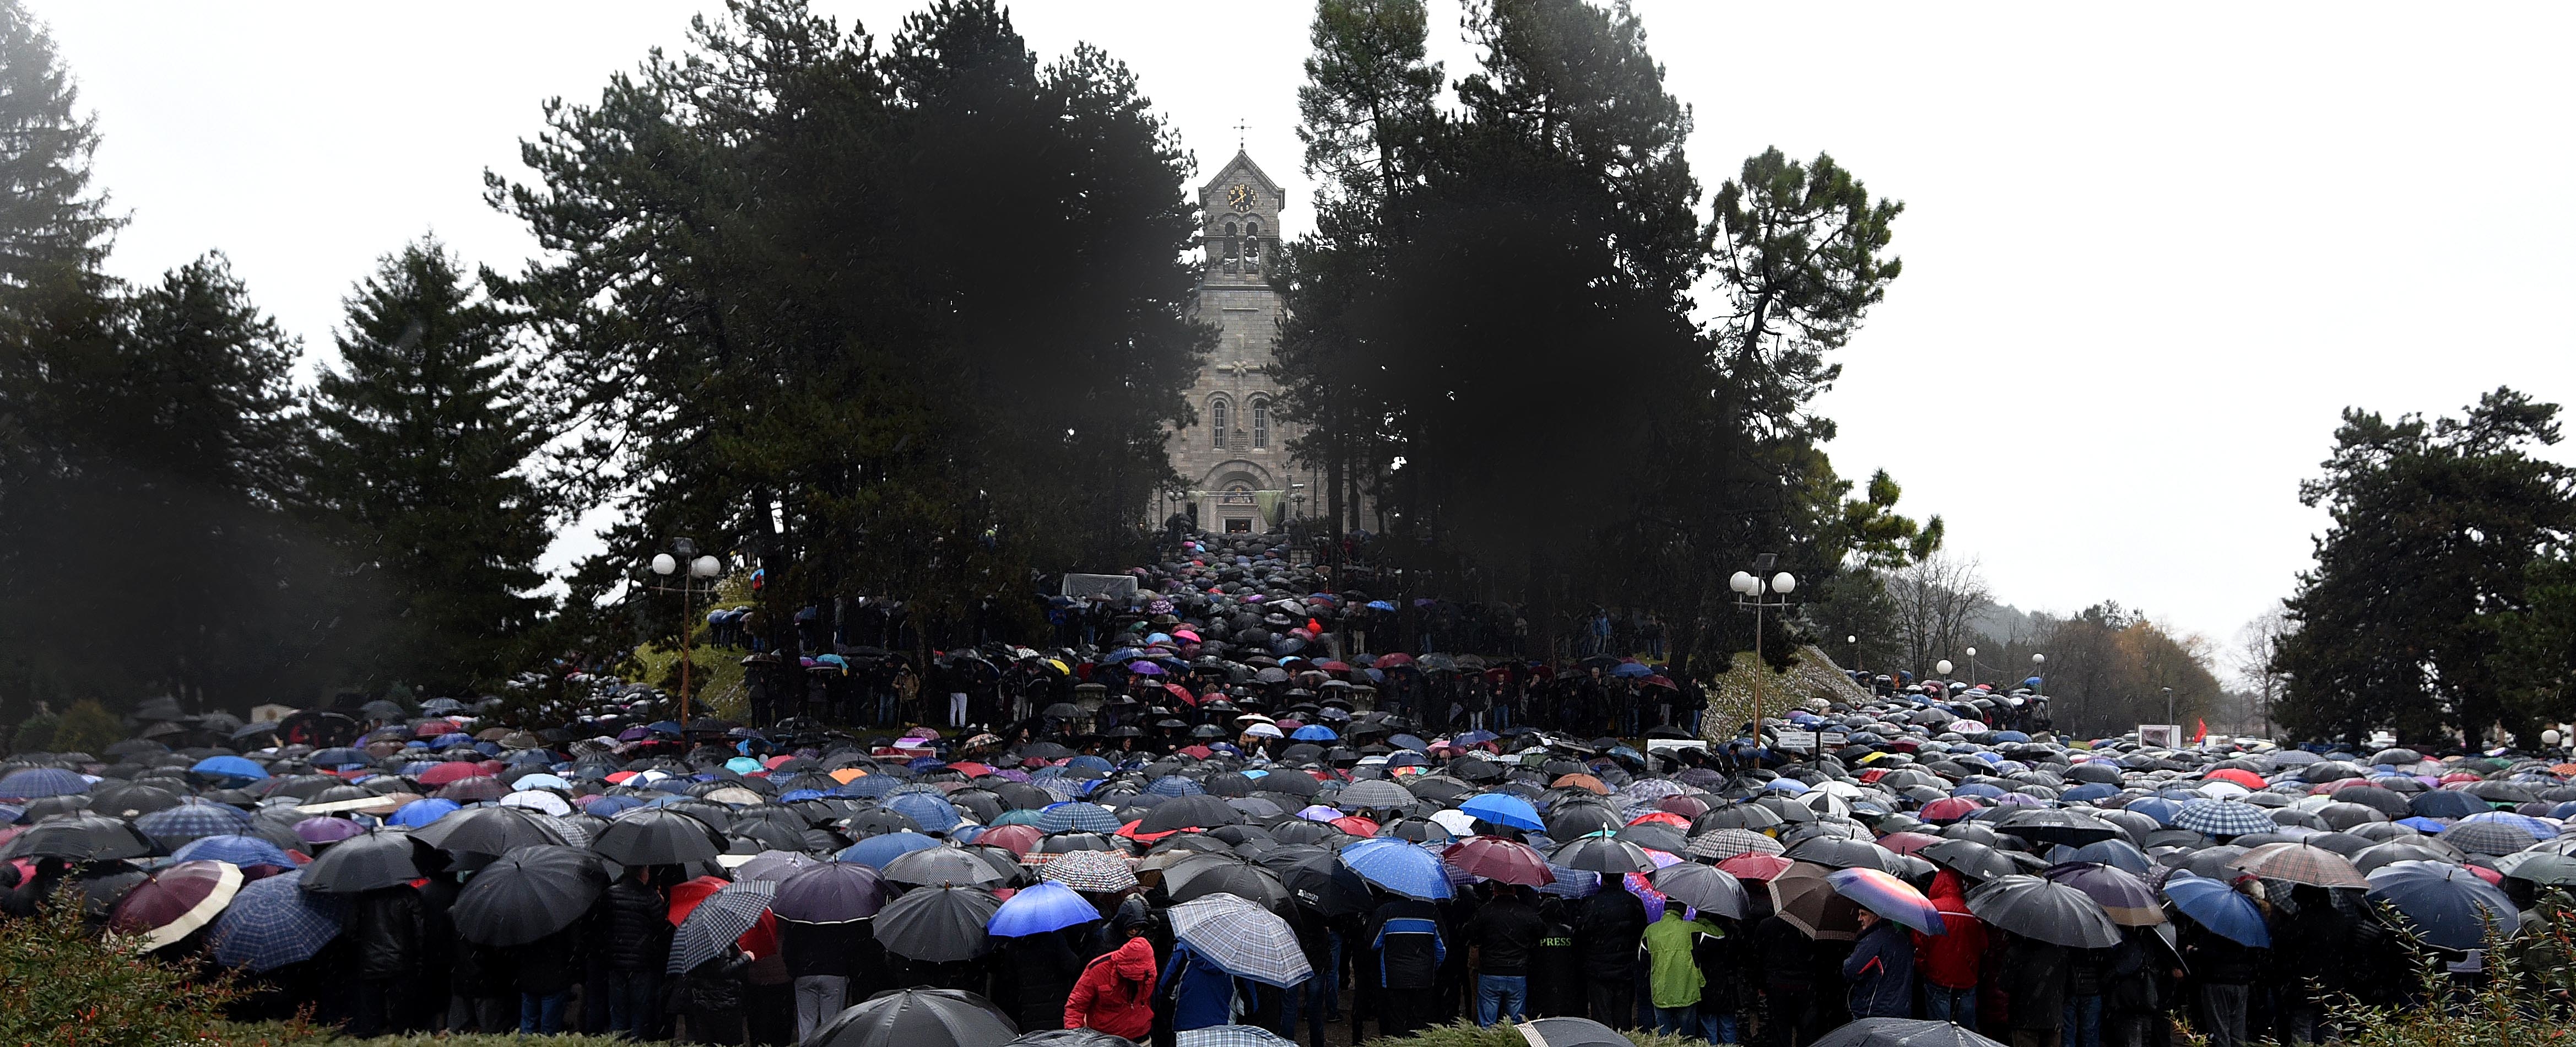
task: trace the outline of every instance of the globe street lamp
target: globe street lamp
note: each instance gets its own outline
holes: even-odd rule
[[[1853,670],[1858,671],[1864,671],[1860,663],[1859,641],[1857,635],[1847,635],[1846,642],[1851,645],[1854,653],[1853,662]]]
[[[1936,673],[1945,678],[1952,673],[1954,666],[1951,661],[1944,659],[1936,662],[1935,667]]]
[[[693,597],[702,593],[713,597],[715,578],[722,574],[723,564],[716,556],[701,554],[693,541],[685,537],[674,540],[670,553],[657,553],[648,564],[652,573],[667,579],[679,574],[685,562],[686,574],[678,578],[676,586],[667,584],[649,586],[654,592],[678,592],[683,598],[683,615],[679,626],[682,649],[680,722],[686,727],[691,715],[692,675]]]
[[[1762,630],[1764,611],[1772,609],[1786,611],[1792,604],[1787,598],[1796,588],[1796,578],[1785,570],[1774,574],[1767,581],[1759,575],[1770,570],[1776,562],[1776,555],[1767,553],[1757,556],[1752,571],[1738,571],[1730,579],[1730,588],[1738,594],[1737,606],[1752,609],[1756,617],[1756,663],[1753,674],[1752,725],[1755,744],[1760,745],[1762,722],[1761,678],[1766,666],[1762,659]]]
[[[2031,657],[2031,663],[2033,667],[2033,678],[2043,681],[2037,686],[2040,691],[2045,689],[2043,670],[2046,660],[2045,655],[2041,653],[2034,653]]]

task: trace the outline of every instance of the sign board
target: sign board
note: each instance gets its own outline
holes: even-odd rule
[[[1073,573],[1063,575],[1059,592],[1064,597],[1079,598],[1098,596],[1121,599],[1135,595],[1138,589],[1136,577],[1120,574],[1113,575]]]
[[[2181,725],[2159,724],[2139,724],[2137,728],[2139,742],[2142,747],[2163,748],[2179,748],[2185,744],[2185,737]]]
[[[1819,742],[1818,731],[1782,730],[1776,733],[1775,748],[1804,752],[1814,752]]]
[[[1848,744],[1848,735],[1842,732],[1828,732],[1821,735],[1820,744],[1827,749],[1840,749]]]

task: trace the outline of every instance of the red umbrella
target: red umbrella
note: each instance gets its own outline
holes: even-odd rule
[[[146,934],[146,951],[159,949],[177,942],[214,920],[228,906],[244,881],[240,868],[218,861],[188,861],[164,868],[119,899],[109,921],[114,930]]]
[[[1629,821],[1628,826],[1651,824],[1664,825],[1687,831],[1691,824],[1691,819],[1676,813],[1658,810],[1641,815]]]
[[[1184,687],[1177,684],[1167,683],[1162,685],[1164,689],[1172,694],[1186,705],[1194,706],[1198,704],[1199,698]]]
[[[1380,827],[1377,822],[1367,818],[1356,816],[1345,816],[1340,818],[1332,819],[1328,824],[1350,835],[1363,838],[1373,838]]]
[[[1378,656],[1374,661],[1374,666],[1384,668],[1399,667],[1413,664],[1414,659],[1408,654],[1397,652]]]
[[[1905,855],[1913,855],[1923,847],[1939,842],[1941,838],[1921,833],[1902,831],[1891,833],[1876,840],[1880,846],[1894,853]]]
[[[479,763],[458,761],[450,761],[421,772],[417,779],[421,784],[433,787],[442,786],[477,777],[490,777],[492,772],[485,770]]]
[[[1783,856],[1748,852],[1727,858],[1719,862],[1716,867],[1740,880],[1769,881],[1778,876],[1794,863]]]
[[[1476,836],[1451,845],[1442,855],[1447,863],[1473,876],[1495,882],[1535,887],[1555,882],[1544,856],[1528,845],[1498,837]]]
[[[1315,668],[1327,672],[1347,672],[1353,668],[1348,664],[1337,660],[1333,660],[1320,663]]]
[[[2249,771],[2237,768],[2225,768],[2205,774],[2204,779],[2214,781],[2225,781],[2240,785],[2250,790],[2263,790],[2268,784],[2265,780]]]
[[[1974,799],[1967,797],[1947,797],[1927,803],[1919,812],[1922,819],[1928,822],[1945,823],[1964,819],[1979,809],[1981,805]]]

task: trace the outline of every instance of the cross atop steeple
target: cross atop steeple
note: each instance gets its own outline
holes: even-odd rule
[[[1248,128],[1247,122],[1239,118],[1235,128],[1238,132],[1238,150],[1242,152],[1245,148],[1245,134]]]

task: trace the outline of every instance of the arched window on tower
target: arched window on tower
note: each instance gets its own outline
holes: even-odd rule
[[[1248,406],[1251,446],[1258,450],[1265,450],[1269,447],[1270,425],[1270,401],[1263,397],[1255,397],[1248,402]]]
[[[1229,400],[1220,394],[1210,400],[1210,417],[1213,434],[1212,445],[1215,449],[1224,450],[1229,446],[1230,431]]]
[[[1258,220],[1249,220],[1244,227],[1244,239],[1242,259],[1243,271],[1250,273],[1260,272],[1260,226]]]
[[[1229,219],[1224,226],[1224,271],[1230,273],[1239,272],[1239,245],[1237,224]]]

